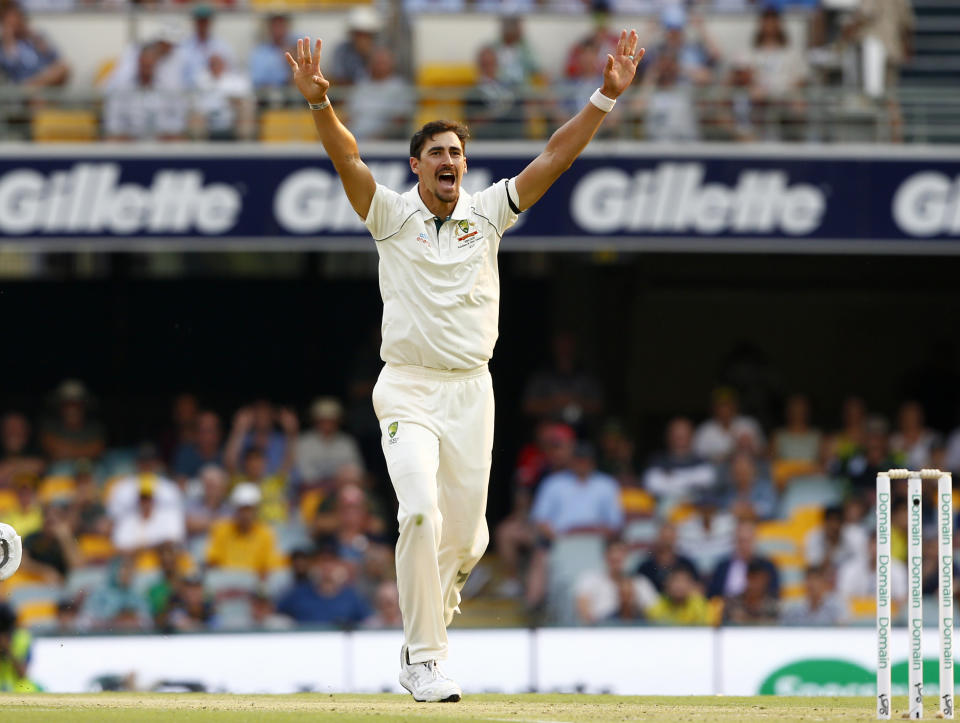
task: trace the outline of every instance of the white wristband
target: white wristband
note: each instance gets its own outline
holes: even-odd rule
[[[321,110],[331,105],[329,98],[325,98],[321,103],[308,103],[309,108],[312,110]]]
[[[589,100],[595,106],[602,111],[608,113],[613,109],[616,103],[616,99],[612,99],[602,94],[601,89],[598,88],[591,96]]]

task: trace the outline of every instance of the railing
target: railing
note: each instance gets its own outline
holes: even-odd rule
[[[895,97],[873,99],[838,88],[813,88],[771,101],[757,101],[748,91],[728,86],[702,89],[678,87],[654,91],[634,90],[624,95],[600,132],[600,137],[642,141],[699,141],[888,142],[943,143],[960,142],[960,95],[936,89],[902,88]],[[190,94],[144,97],[140,95],[114,96],[90,91],[52,90],[29,92],[14,87],[0,87],[0,141],[95,141],[119,138],[134,140],[194,140],[225,139],[275,141],[314,141],[312,119],[295,89],[260,93],[256,98],[224,102],[232,118],[225,130],[215,131]],[[467,121],[475,139],[544,139],[577,110],[588,94],[583,88],[559,86],[505,94],[493,103],[476,88],[421,89],[412,91],[409,108],[385,107],[383,124],[351,123],[352,91],[341,89],[333,94],[334,106],[349,125],[370,129],[364,140],[403,139],[427,119],[442,117]],[[174,109],[183,116],[181,123],[156,123]],[[130,112],[116,112],[118,103]]]

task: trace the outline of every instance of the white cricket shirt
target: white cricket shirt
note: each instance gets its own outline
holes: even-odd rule
[[[444,370],[471,369],[489,362],[497,339],[500,289],[497,255],[502,234],[518,220],[508,198],[506,178],[473,195],[461,189],[456,209],[437,231],[434,217],[419,196],[417,185],[402,195],[378,184],[365,223],[375,241],[379,256],[379,279],[383,306],[381,358],[391,365],[414,365]]]

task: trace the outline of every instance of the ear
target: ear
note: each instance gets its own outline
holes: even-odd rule
[[[465,155],[463,158],[463,175],[466,175],[468,168],[467,159]]]
[[[419,159],[415,157],[411,156],[409,160],[410,164],[411,172],[419,178]]]

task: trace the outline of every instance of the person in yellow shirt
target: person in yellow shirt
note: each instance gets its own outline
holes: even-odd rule
[[[284,564],[283,556],[277,545],[273,530],[269,525],[257,519],[258,507],[261,502],[261,493],[256,484],[246,482],[237,485],[231,493],[230,502],[234,509],[234,516],[217,521],[211,528],[207,557],[207,566],[253,571],[263,577]]]
[[[15,692],[19,693],[37,691],[39,687],[27,677],[27,670],[30,660],[32,638],[27,630],[17,628],[16,621],[16,615],[11,607],[5,603],[0,603],[0,692]]]
[[[645,611],[649,620],[662,623],[680,625],[705,625],[709,623],[709,609],[707,601],[689,570],[684,567],[675,567],[666,577],[663,593],[657,601]]]

